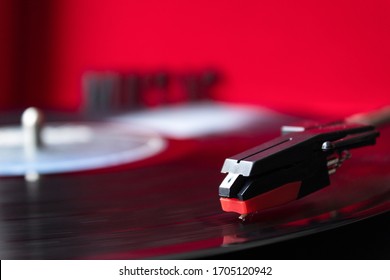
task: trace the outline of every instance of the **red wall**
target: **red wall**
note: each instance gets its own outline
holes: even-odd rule
[[[10,104],[11,78],[11,59],[10,55],[11,51],[11,47],[10,44],[12,40],[11,37],[11,6],[9,2],[4,1],[0,1],[0,109],[6,108]]]
[[[18,50],[25,53],[24,60],[19,59],[18,65],[24,84],[19,91],[20,98],[16,102],[23,106],[34,103],[46,107],[76,111],[81,101],[80,77],[86,69],[138,69],[153,70],[161,68],[177,70],[201,68],[214,65],[225,73],[225,82],[218,92],[217,98],[228,101],[260,104],[283,110],[300,111],[316,111],[343,114],[372,109],[390,102],[390,1],[251,1],[231,0],[166,1],[152,0],[139,1],[121,0],[77,0],[41,1],[32,8],[23,8],[25,1],[19,0],[18,8],[28,15],[18,19],[23,22],[19,37],[23,37],[28,47],[19,42]]]

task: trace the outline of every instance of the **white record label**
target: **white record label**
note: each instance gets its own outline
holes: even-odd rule
[[[142,160],[157,154],[166,148],[166,141],[162,138],[151,131],[141,128],[128,125],[111,123],[76,123],[62,124],[58,123],[48,124],[42,130],[43,147],[39,149],[33,155],[26,153],[23,143],[22,127],[12,126],[0,128],[0,176],[13,176],[24,175],[28,173],[48,174],[89,170],[126,164]]]

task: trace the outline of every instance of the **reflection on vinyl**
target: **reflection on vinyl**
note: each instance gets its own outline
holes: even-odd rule
[[[234,129],[213,134],[209,133],[184,139],[164,138],[165,148],[143,160],[143,164],[128,162],[108,169],[44,175],[37,181],[26,181],[21,176],[2,176],[0,186],[0,255],[2,259],[131,259],[154,258],[190,258],[201,257],[273,243],[334,228],[385,212],[390,209],[390,156],[390,128],[383,129],[377,145],[354,152],[351,160],[345,163],[333,177],[330,186],[308,196],[284,205],[253,214],[244,221],[238,219],[237,214],[224,212],[220,209],[218,187],[224,176],[219,171],[226,157],[277,136],[279,127],[294,120],[288,116],[273,116]],[[112,138],[115,133],[99,125],[99,134]]]

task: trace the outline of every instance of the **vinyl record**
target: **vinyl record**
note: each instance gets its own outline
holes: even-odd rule
[[[302,199],[251,215],[244,221],[239,220],[237,214],[223,212],[219,205],[218,187],[224,176],[220,171],[224,158],[277,136],[280,125],[292,122],[290,117],[278,117],[269,122],[251,123],[250,127],[235,128],[231,131],[178,140],[164,136],[167,145],[164,151],[139,162],[90,171],[43,175],[38,181],[30,182],[18,176],[0,178],[0,255],[2,259],[124,259],[165,258],[199,258],[266,245],[339,227],[389,211],[390,207],[390,146],[390,128],[383,129],[377,145],[353,151],[353,158],[347,161],[331,178],[331,185]]]

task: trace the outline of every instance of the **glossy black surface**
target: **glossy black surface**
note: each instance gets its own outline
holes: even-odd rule
[[[347,225],[333,229],[296,238],[263,246],[205,257],[207,259],[243,259],[278,260],[282,259],[315,260],[390,260],[390,213],[388,212]]]
[[[296,237],[305,236],[343,226],[386,212],[390,209],[390,128],[383,129],[376,146],[354,151],[353,158],[347,161],[332,178],[331,186],[295,202],[248,217],[243,223],[234,213],[222,213],[219,203],[218,187],[224,176],[220,171],[224,159],[228,156],[277,136],[278,130],[269,128],[262,131],[255,129],[251,132],[217,136],[182,142],[172,141],[169,151],[158,158],[135,165],[86,173],[44,176],[37,182],[29,183],[20,178],[0,178],[0,258],[5,259],[129,259],[152,258],[198,258],[233,252],[285,241]],[[279,258],[284,258],[281,250]]]

